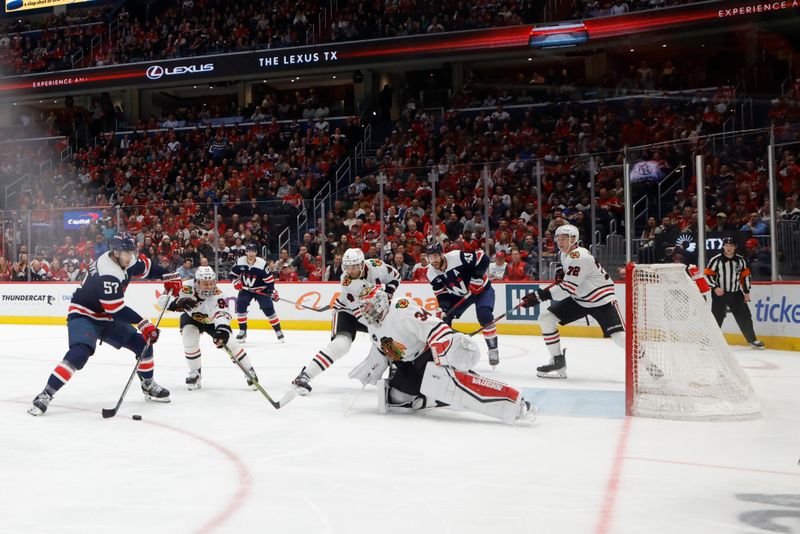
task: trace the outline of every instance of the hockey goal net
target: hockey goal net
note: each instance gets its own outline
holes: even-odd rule
[[[628,264],[626,280],[626,410],[629,415],[674,419],[703,420],[749,419],[760,416],[760,408],[749,380],[730,349],[707,304],[682,264]]]

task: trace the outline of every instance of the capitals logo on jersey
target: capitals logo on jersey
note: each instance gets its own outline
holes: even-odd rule
[[[469,295],[469,285],[471,280],[483,278],[489,263],[488,259],[481,250],[471,253],[466,253],[456,250],[443,254],[444,270],[439,270],[430,265],[428,269],[428,278],[436,295],[447,293],[460,297]]]

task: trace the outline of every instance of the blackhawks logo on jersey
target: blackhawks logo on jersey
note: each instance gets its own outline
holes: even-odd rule
[[[409,304],[409,300],[402,298],[404,299],[399,299],[396,304],[396,308],[403,309],[403,308],[407,308]]]
[[[382,261],[381,260],[373,259],[368,261],[370,262],[370,264],[374,267],[379,267],[383,265]]]
[[[386,356],[395,361],[402,361],[406,348],[403,344],[393,340],[391,337],[383,337],[381,340],[381,350]]]
[[[199,312],[194,312],[191,316],[194,321],[205,324],[210,323],[209,318],[206,314]]]
[[[348,286],[351,284],[352,280],[350,277],[345,277],[343,281],[342,282],[342,286]]]
[[[580,257],[580,252],[576,250],[569,254],[569,257],[573,259],[576,259]]]
[[[192,292],[192,287],[190,286],[182,286],[181,291],[183,293],[187,294],[191,294]]]

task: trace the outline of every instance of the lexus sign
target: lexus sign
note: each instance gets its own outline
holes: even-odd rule
[[[186,74],[209,73],[214,71],[214,64],[212,63],[205,64],[182,66],[178,66],[171,68],[165,68],[159,65],[154,65],[147,68],[146,75],[149,80],[158,80],[165,76],[174,76]]]

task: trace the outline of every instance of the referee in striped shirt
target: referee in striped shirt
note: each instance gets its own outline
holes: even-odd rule
[[[723,252],[713,257],[705,268],[705,274],[712,291],[712,313],[721,328],[729,307],[744,337],[753,349],[764,349],[764,344],[756,338],[753,325],[751,313],[748,304],[750,300],[750,270],[744,258],[736,253],[736,243],[732,237],[725,237],[723,241]]]

